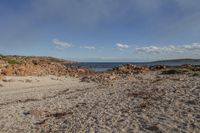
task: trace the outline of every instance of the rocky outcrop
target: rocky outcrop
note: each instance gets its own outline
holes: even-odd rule
[[[70,66],[72,65],[66,65],[66,63],[73,63],[62,59],[60,59],[49,57],[29,57],[21,56],[23,57],[17,56],[0,56],[0,81],[5,76],[41,76],[50,75],[63,76],[68,75],[74,77],[81,78],[79,79],[83,82],[107,82],[115,80],[121,78],[130,80],[134,80],[136,74],[144,74],[150,71],[158,71],[162,70],[162,71],[174,69],[178,68],[180,70],[175,70],[179,73],[188,73],[191,71],[200,71],[200,67],[198,66],[189,65],[185,65],[178,67],[172,67],[161,65],[149,66],[151,67],[145,66],[139,66],[130,64],[122,65],[116,67],[109,70],[105,72],[93,72],[85,68],[75,67]],[[176,73],[172,71],[162,72],[167,74],[170,73]]]
[[[14,57],[16,56],[11,57],[7,57],[3,56],[5,57],[0,58],[0,78],[4,76],[38,76],[53,75],[60,76],[64,75],[77,76],[84,74],[87,74],[93,73],[88,70],[83,68],[70,67],[66,67],[65,64],[66,63],[72,63],[63,60],[49,57],[25,57],[18,57],[20,56]]]
[[[114,72],[116,74],[134,74],[145,73],[149,71],[149,68],[145,66],[140,66],[129,64],[125,65],[122,65],[114,68],[110,70],[110,72]]]
[[[11,75],[18,76],[36,76],[53,75],[60,76],[69,74],[71,76],[76,75],[87,74],[92,73],[89,70],[85,69],[65,67],[66,66],[56,63],[44,63],[44,62],[36,65],[34,64],[20,64],[8,65],[2,68],[1,71],[1,75],[8,76],[13,76]]]
[[[184,64],[180,67],[183,68],[190,68],[194,66],[191,64]]]
[[[200,72],[200,65],[195,65],[189,64],[185,64],[181,66],[181,68],[188,69],[196,72]]]
[[[112,69],[105,72],[97,73],[96,73],[92,75],[87,75],[81,78],[81,81],[84,82],[89,82],[106,83],[112,83],[113,80],[121,79],[134,80],[135,80],[135,79],[134,75],[138,74],[145,73],[149,72],[151,70],[147,67],[143,66],[138,66],[130,64],[126,64],[128,65],[123,65],[113,68]]]

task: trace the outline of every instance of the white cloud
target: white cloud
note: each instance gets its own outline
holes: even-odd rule
[[[90,50],[95,50],[97,48],[93,46],[82,46],[84,47],[79,47],[82,48]]]
[[[135,51],[139,53],[156,53],[171,52],[185,52],[189,51],[200,50],[200,43],[191,43],[193,44],[181,45],[171,45],[162,47],[156,46],[149,46],[147,47],[135,48],[134,52]]]
[[[121,44],[119,43],[117,44],[116,45],[119,50],[122,50],[130,48],[129,47],[129,46],[125,44]]]
[[[62,50],[72,47],[72,44],[68,43],[69,42],[64,42],[60,41],[57,39],[53,39],[53,43],[57,49]]]

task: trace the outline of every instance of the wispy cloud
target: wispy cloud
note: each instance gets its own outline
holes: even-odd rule
[[[72,47],[72,44],[71,44],[67,42],[60,41],[57,39],[53,39],[53,44],[56,46],[54,47],[60,50],[62,50]]]
[[[129,49],[128,48],[130,47],[128,45],[124,44],[117,43],[116,46],[119,50]]]
[[[93,46],[83,46],[79,48],[81,48],[91,50],[95,50],[97,48]]]
[[[136,48],[133,50],[139,53],[155,53],[153,54],[157,53],[170,52],[186,52],[191,51],[200,50],[200,43],[191,43],[193,44],[179,45],[171,45],[162,47],[158,46],[152,46],[144,47]]]

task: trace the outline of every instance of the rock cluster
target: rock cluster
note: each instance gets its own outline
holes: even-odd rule
[[[65,61],[58,59],[47,57],[26,57],[14,56],[12,57],[4,57],[0,58],[0,78],[1,80],[3,76],[37,76],[54,75],[58,76],[67,75],[74,77],[82,78],[81,79],[82,81],[87,82],[91,81],[98,82],[106,82],[112,80],[118,79],[120,77],[124,76],[137,74],[141,73],[145,73],[149,71],[149,68],[147,67],[138,66],[129,64],[116,67],[111,70],[105,72],[97,73],[91,71],[85,68],[74,67],[66,66],[63,64]]]
[[[129,64],[125,65],[121,65],[117,67],[111,69],[110,71],[115,73],[116,74],[134,74],[145,73],[149,72],[149,68],[145,66],[140,66]]]
[[[97,73],[93,75],[87,75],[81,78],[81,81],[84,82],[93,82],[104,83],[119,79],[135,80],[134,75],[138,74],[145,73],[149,72],[151,70],[147,67],[143,66],[138,66],[130,64],[125,64],[127,65],[123,65],[113,68],[112,69],[105,72],[99,73]]]
[[[0,78],[1,80],[3,76],[38,76],[53,75],[60,76],[64,75],[77,76],[84,74],[88,74],[92,73],[88,70],[83,68],[70,67],[66,67],[63,63],[65,62],[60,60],[56,61],[55,58],[53,58],[54,60],[47,58],[19,58],[18,56],[18,59],[12,58],[12,61],[13,63],[9,63],[10,60],[11,60],[10,58],[9,61],[6,61],[2,59],[0,59]],[[7,60],[9,59],[6,59]]]
[[[183,68],[190,68],[194,66],[191,64],[184,64],[180,67]]]
[[[189,64],[185,64],[181,66],[181,68],[193,70],[191,71],[198,71],[199,73],[200,69],[200,65],[195,65]]]
[[[153,71],[167,69],[165,68],[169,68],[169,66],[161,65],[153,65],[155,66],[150,66],[149,69]]]
[[[188,73],[188,71],[200,71],[200,67],[198,66],[189,65],[185,65],[178,67],[172,67],[161,65],[156,65],[148,67],[149,66],[139,66],[131,64],[121,65],[113,68],[105,72],[93,72],[85,68],[66,66],[67,63],[72,63],[72,62],[50,57],[37,57],[5,56],[0,56],[0,80],[2,80],[4,76],[41,76],[50,75],[63,76],[68,75],[74,77],[80,78],[82,82],[101,82],[99,83],[112,81],[120,78],[127,79],[134,79],[135,74],[143,74],[147,73],[151,71],[167,70],[171,70],[171,71],[165,73]],[[173,71],[170,69],[177,69],[175,68],[180,68],[182,69],[174,70],[176,72],[171,72]]]

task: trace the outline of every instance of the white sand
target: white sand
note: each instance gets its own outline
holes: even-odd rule
[[[150,73],[145,75],[138,75],[135,80],[123,80],[113,81],[109,84],[82,83],[78,79],[62,77],[58,78],[53,76],[43,77],[7,77],[14,80],[12,82],[0,83],[5,87],[0,87],[0,132],[21,133],[25,133],[29,132],[34,133],[43,132],[47,133],[52,132],[67,132],[65,133],[74,132],[98,132],[102,133],[111,132],[125,132],[136,133],[145,132],[149,133],[160,132],[181,132],[185,133],[189,132],[198,133],[200,130],[200,77],[189,77],[185,75],[163,76],[158,75],[155,73]],[[22,82],[28,79],[33,82]]]
[[[47,96],[52,96],[59,92],[67,89],[71,89],[71,88],[80,86],[79,81],[78,79],[67,77],[45,76],[47,77],[34,77],[28,76],[30,77],[6,77],[7,82],[1,82],[0,84],[4,85],[2,86],[4,87],[0,87],[0,105],[3,104],[19,100],[34,99],[41,99],[46,97]]]

